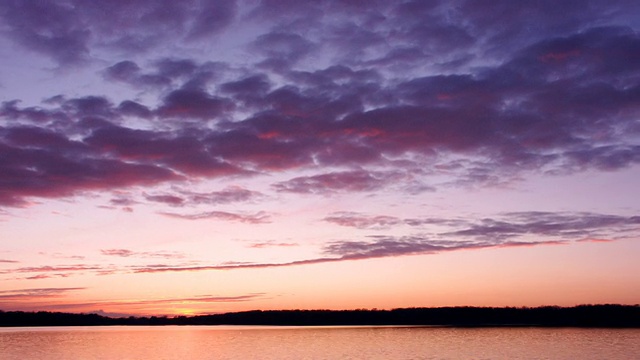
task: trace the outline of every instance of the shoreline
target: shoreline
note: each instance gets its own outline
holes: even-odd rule
[[[266,326],[282,327],[291,326],[301,327],[308,326],[354,326],[437,327],[480,328],[497,327],[533,327],[614,328],[640,328],[640,305],[602,304],[604,305],[582,305],[571,307],[546,306],[542,307],[449,307],[427,308],[404,308],[388,310],[367,309],[347,310],[258,310],[207,315],[177,316],[110,317],[88,313],[81,313],[4,311],[0,311],[0,327],[88,326]]]

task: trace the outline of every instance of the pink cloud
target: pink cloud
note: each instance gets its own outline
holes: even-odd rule
[[[101,254],[107,256],[125,257],[144,258],[153,258],[176,259],[182,259],[186,257],[186,255],[182,253],[178,252],[171,252],[161,251],[151,252],[147,251],[143,252],[138,252],[127,249],[104,249],[99,251]]]
[[[216,220],[231,221],[254,224],[259,224],[271,222],[269,213],[263,212],[258,212],[254,214],[242,214],[220,211],[211,211],[192,214],[185,214],[169,213],[165,212],[160,214],[175,218],[191,220],[213,219]]]
[[[253,248],[261,248],[280,247],[296,247],[300,245],[298,243],[286,242],[266,241],[268,242],[258,242],[249,244],[248,247]]]

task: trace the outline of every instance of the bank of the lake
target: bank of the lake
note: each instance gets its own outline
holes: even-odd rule
[[[251,311],[208,315],[167,317],[163,316],[114,318],[93,314],[76,314],[52,312],[0,312],[0,326],[85,326],[130,325],[142,326],[153,325],[282,325],[306,326],[323,325],[429,325],[471,327],[510,326],[571,327],[589,327],[640,328],[640,305],[583,305],[572,307],[547,306],[543,307],[504,307],[500,308],[486,307],[450,307],[428,308],[408,308],[388,310],[367,309],[351,310],[295,310]]]

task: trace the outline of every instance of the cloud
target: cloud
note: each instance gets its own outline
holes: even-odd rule
[[[445,240],[450,239],[467,241],[467,239],[483,242],[504,242],[525,237],[572,239],[576,241],[589,241],[603,237],[611,240],[619,237],[623,234],[636,231],[637,226],[640,222],[640,217],[582,212],[551,212],[532,211],[503,213],[497,216],[480,219],[460,218],[411,218],[403,219],[391,216],[379,215],[372,215],[350,212],[338,212],[324,218],[323,220],[337,225],[362,229],[386,229],[407,226],[428,229],[439,229],[432,234],[436,239]]]
[[[1,3],[0,14],[6,24],[3,35],[24,47],[48,56],[61,65],[75,67],[113,49],[125,53],[99,73],[114,86],[122,83],[143,89],[145,95],[115,100],[99,94],[74,97],[54,93],[39,106],[21,105],[19,99],[4,102],[0,109],[0,206],[25,206],[34,198],[55,198],[134,187],[239,176],[286,175],[291,179],[274,183],[271,189],[281,193],[344,193],[388,188],[413,193],[429,188],[429,176],[443,174],[442,166],[455,162],[457,167],[447,169],[448,186],[500,185],[528,173],[563,174],[584,171],[615,171],[640,164],[639,87],[635,80],[640,72],[640,37],[629,15],[640,11],[640,6],[631,1],[592,1],[586,5],[575,2],[528,2],[516,5],[508,1],[462,1],[454,5],[441,1],[366,2],[335,1],[302,2],[262,1],[249,8],[242,2],[181,1],[169,4],[145,0],[104,4],[76,0],[25,4],[14,0]],[[237,64],[225,61],[234,57],[189,52],[191,48],[215,42],[216,36],[250,18],[256,25],[242,32],[243,41],[237,45],[247,60]],[[150,194],[148,201],[177,205],[194,199],[187,194]],[[172,57],[154,50],[173,43],[184,43],[184,52]],[[501,14],[501,22],[487,21],[487,14]],[[412,174],[411,184],[397,174]]]
[[[507,213],[504,218],[498,220],[489,218],[470,224],[463,229],[443,234],[458,237],[471,237],[476,239],[501,240],[529,235],[570,239],[580,237],[598,237],[602,234],[614,237],[620,233],[635,230],[640,221],[640,217],[636,216],[628,217],[614,215],[585,213],[562,213],[540,212],[518,212],[514,213]]]
[[[186,90],[192,90],[201,89],[211,80],[217,77],[224,72],[226,65],[221,63],[215,63],[211,62],[199,63],[192,59],[184,58],[160,58],[147,64],[144,69],[134,61],[128,60],[124,60],[116,63],[106,68],[102,72],[103,78],[108,81],[124,83],[137,88],[152,90],[166,90],[172,87],[180,86]]]
[[[338,212],[324,218],[324,221],[343,226],[359,228],[360,229],[382,229],[389,228],[395,225],[402,223],[402,220],[396,217],[380,215],[381,216],[368,216],[350,212]]]
[[[59,265],[53,266],[49,265],[29,267],[23,267],[7,270],[0,271],[0,274],[19,273],[52,273],[59,272],[57,273],[70,272],[79,272],[101,270],[103,268],[97,265],[92,265],[80,264],[78,265]]]
[[[11,0],[2,3],[0,7],[0,15],[7,26],[11,38],[20,45],[30,49],[50,56],[59,63],[66,64],[75,64],[87,61],[89,56],[89,50],[90,30],[80,24],[75,16],[73,5],[54,2],[24,2]]]
[[[188,192],[186,193],[194,203],[211,204],[226,204],[240,202],[247,202],[262,197],[261,193],[243,188],[238,186],[230,186],[223,189],[223,190],[206,193]]]
[[[152,183],[160,181],[180,178],[173,172],[155,165],[131,163],[103,158],[83,156],[82,146],[67,142],[68,149],[76,146],[79,157],[69,156],[74,150],[53,149],[21,148],[0,144],[0,151],[5,156],[0,160],[1,178],[4,187],[0,191],[0,204],[14,206],[18,206],[26,203],[25,197],[60,197],[69,196],[82,191],[92,191],[119,188],[137,184]]]
[[[584,238],[586,239],[580,239],[576,240],[576,242],[585,243],[608,243],[613,241],[615,240],[607,239],[588,238]]]
[[[135,304],[147,305],[158,304],[173,304],[196,303],[228,303],[252,301],[261,299],[266,294],[262,293],[251,293],[251,294],[232,296],[222,296],[202,295],[193,297],[181,298],[157,299],[150,300],[134,301]]]
[[[425,254],[435,254],[443,252],[464,250],[539,246],[566,245],[576,242],[594,241],[599,242],[612,241],[620,236],[630,232],[637,232],[637,226],[640,220],[637,216],[628,217],[593,213],[512,212],[503,214],[499,219],[486,218],[475,221],[471,220],[438,218],[414,219],[403,219],[381,216],[371,216],[355,213],[338,213],[324,219],[335,224],[365,229],[380,226],[384,229],[391,226],[408,225],[413,226],[435,225],[456,230],[435,232],[429,235],[370,235],[363,241],[345,240],[333,241],[323,245],[321,257],[278,263],[257,263],[235,262],[217,265],[174,266],[170,265],[133,267],[133,272],[140,273],[222,270],[253,269],[293,266]],[[606,236],[607,240],[598,240],[600,235]],[[266,246],[274,245],[271,241]]]
[[[126,299],[110,301],[93,301],[75,302],[67,300],[57,302],[57,298],[66,297],[72,292],[82,290],[86,288],[44,288],[42,289],[31,289],[0,291],[0,302],[5,310],[36,311],[67,311],[104,314],[110,316],[126,317],[135,314],[147,314],[160,315],[157,310],[166,311],[166,306],[191,306],[221,303],[234,303],[261,300],[265,298],[265,293],[251,293],[239,295],[198,295],[190,297],[165,298],[157,299]],[[111,309],[107,312],[92,310],[101,308]]]
[[[79,0],[73,0],[65,2],[27,2],[8,0],[0,4],[0,18],[4,19],[6,33],[16,44],[49,57],[60,65],[67,66],[85,63],[92,60],[94,50],[118,50],[126,52],[142,52],[149,51],[167,41],[184,41],[189,42],[214,36],[225,30],[234,20],[237,10],[235,1],[209,1],[189,0],[172,3],[143,0],[130,2],[113,2],[101,4]]]
[[[262,64],[277,69],[292,65],[299,60],[308,54],[313,50],[314,46],[312,42],[297,34],[281,32],[272,32],[258,36],[256,40],[252,44],[256,51],[265,55],[268,59]]]
[[[420,254],[432,254],[449,251],[481,249],[488,248],[516,247],[527,246],[554,245],[568,244],[567,240],[520,241],[509,241],[505,242],[495,241],[483,241],[439,240],[421,236],[372,236],[373,241],[338,241],[330,243],[324,247],[324,254],[336,256],[342,260],[354,260],[401,256]]]
[[[438,218],[408,219],[364,215],[356,213],[338,213],[326,218],[339,225],[371,230],[381,226],[381,230],[394,226],[422,227],[426,225],[437,225],[429,234],[417,233],[406,235],[368,235],[362,240],[335,240],[322,245],[319,257],[284,262],[262,263],[235,261],[211,265],[203,265],[198,262],[178,264],[146,264],[123,267],[89,265],[24,267],[4,270],[0,274],[38,273],[28,279],[36,279],[70,275],[74,273],[92,273],[106,275],[117,273],[149,273],[195,271],[253,269],[281,267],[426,254],[435,254],[444,252],[464,250],[560,245],[589,242],[610,242],[638,233],[639,217],[591,213],[551,212],[512,212],[502,214],[495,218],[487,218],[475,220]],[[104,249],[100,252],[106,256],[142,258],[182,259],[183,254],[171,252],[138,252],[127,249]],[[185,216],[172,214],[168,216],[192,219],[219,218],[223,220],[259,223],[266,221],[261,213],[246,216],[216,212],[199,215]],[[253,243],[248,247],[256,248],[297,246],[297,243],[267,241]]]
[[[216,34],[228,27],[232,23],[237,12],[236,0],[223,0],[221,1],[216,1],[202,2],[198,11],[198,15],[194,17],[192,25],[187,34],[187,39],[192,39],[205,38],[211,35]]]
[[[51,254],[52,259],[53,258],[60,259],[81,260],[85,260],[85,256],[79,255],[69,255],[61,253],[55,253]]]
[[[141,69],[135,62],[127,60],[117,63],[105,69],[104,74],[105,79],[113,81],[117,81],[143,87],[165,87],[171,84],[171,79],[159,74],[142,74]]]
[[[11,301],[16,301],[20,302],[27,301],[32,301],[42,299],[59,297],[64,296],[68,293],[87,289],[83,287],[64,287],[62,288],[34,288],[11,290],[4,290],[0,291],[0,302]]]
[[[378,190],[398,178],[397,174],[380,172],[371,172],[363,170],[355,170],[353,171],[335,172],[324,174],[309,176],[298,177],[282,182],[273,185],[274,189],[279,192],[306,193],[316,193],[325,194],[335,192],[348,192],[371,191]]]
[[[324,249],[324,253],[330,256],[278,263],[246,263],[234,264],[187,266],[175,267],[170,265],[162,267],[139,267],[133,270],[134,273],[180,272],[249,269],[255,269],[285,267],[370,259],[422,254],[434,254],[445,251],[450,251],[499,247],[533,246],[544,245],[554,245],[565,244],[566,242],[557,240],[551,241],[525,242],[511,242],[499,244],[464,242],[431,241],[420,237],[384,237],[380,236],[374,241],[365,242],[355,241],[339,241],[328,244]]]
[[[146,200],[150,201],[155,202],[163,203],[172,206],[183,206],[185,202],[185,199],[181,197],[172,195],[145,195]]]
[[[205,120],[210,120],[214,119],[225,112],[233,108],[233,104],[223,99],[212,96],[203,90],[195,89],[177,89],[168,94],[163,100],[163,103],[158,110],[158,114],[162,117],[167,118],[171,118],[188,119],[193,118]]]
[[[242,202],[248,202],[265,197],[260,192],[249,190],[239,186],[229,186],[219,191],[206,192],[197,192],[181,189],[176,190],[175,194],[166,193],[153,195],[145,194],[145,199],[152,202],[162,203],[176,207],[201,205],[199,204],[214,205],[228,204]]]
[[[182,259],[186,257],[186,255],[182,253],[178,252],[168,252],[164,251],[148,252],[138,252],[127,249],[103,249],[99,251],[102,255],[109,256],[123,257],[144,258],[152,258],[175,259]]]
[[[16,276],[12,279],[39,280],[53,278],[64,278],[72,276],[89,274],[106,275],[113,274],[119,271],[114,265],[105,266],[101,265],[78,264],[76,265],[50,265],[23,267],[8,269],[4,269],[0,270],[0,275],[11,275]]]
[[[171,272],[183,272],[200,271],[223,270],[250,269],[256,269],[293,266],[315,264],[340,261],[344,259],[327,257],[325,258],[319,258],[302,260],[280,263],[251,263],[229,264],[202,266],[172,266],[168,265],[163,267],[149,267],[141,266],[133,270],[134,273],[148,273]]]
[[[271,215],[263,211],[252,214],[242,214],[220,211],[211,211],[192,214],[182,214],[163,212],[161,214],[166,216],[180,219],[195,220],[212,219],[217,220],[238,222],[252,224],[256,224],[271,223]]]
[[[0,263],[19,263],[19,261],[6,259],[0,259]]]
[[[255,248],[262,249],[260,248],[280,247],[295,247],[301,245],[297,243],[287,242],[265,241],[267,242],[258,242],[252,243],[247,246],[250,248]]]

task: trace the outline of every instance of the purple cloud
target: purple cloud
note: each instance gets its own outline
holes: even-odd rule
[[[161,87],[167,86],[171,84],[171,78],[156,74],[142,74],[141,69],[134,61],[121,61],[105,69],[104,74],[105,79],[113,81],[117,81],[127,83],[138,86]]]
[[[258,212],[254,214],[242,214],[220,211],[210,211],[206,212],[191,214],[181,214],[164,212],[160,214],[170,217],[182,219],[193,220],[212,219],[216,220],[229,221],[253,224],[271,223],[271,216],[265,212]]]
[[[76,16],[73,5],[54,2],[24,2],[11,0],[1,3],[0,8],[0,15],[8,28],[9,34],[14,41],[30,49],[50,56],[61,64],[75,64],[87,61],[89,56],[89,50],[90,30],[80,24]]]
[[[209,204],[213,205],[234,203],[239,202],[247,202],[262,197],[261,193],[243,188],[238,186],[231,186],[223,189],[223,190],[206,193],[190,192],[185,192],[185,195],[187,195],[193,203],[202,204]]]
[[[123,82],[143,90],[145,96],[114,99],[99,94],[70,97],[54,93],[39,106],[21,105],[18,99],[4,102],[0,110],[0,206],[25,206],[33,198],[57,198],[92,192],[234,176],[252,176],[312,169],[318,175],[298,176],[273,184],[272,191],[294,193],[324,193],[379,190],[399,182],[396,174],[415,174],[412,193],[429,182],[424,179],[458,159],[458,169],[449,168],[447,185],[492,185],[531,172],[543,174],[620,170],[640,163],[639,124],[635,115],[639,110],[640,39],[630,15],[640,11],[640,6],[631,1],[552,2],[460,1],[454,5],[441,1],[360,2],[346,1],[261,1],[251,8],[233,1],[184,1],[175,3],[147,1],[96,3],[77,0],[26,4],[13,0],[0,3],[0,16],[6,25],[1,36],[70,68],[92,61],[94,54],[115,49],[124,53],[99,72],[113,87]],[[153,52],[171,41],[196,47],[214,41],[221,33],[247,19],[257,22],[238,47],[248,59],[242,65],[229,63],[234,54],[206,61],[186,51],[178,57]],[[194,201],[188,194],[151,194],[148,200],[173,204]],[[497,14],[502,21],[486,21]]]
[[[286,66],[290,66],[305,56],[313,50],[314,46],[312,42],[297,34],[281,32],[273,32],[261,35],[259,35],[252,45],[258,52],[263,54],[269,59],[262,63],[263,65],[277,69]]]
[[[206,192],[197,192],[185,190],[178,190],[173,194],[166,193],[162,194],[145,194],[145,199],[152,202],[162,203],[175,207],[201,205],[199,204],[215,205],[228,204],[242,202],[249,202],[263,197],[263,194],[237,186],[230,186],[218,191]]]
[[[450,251],[495,248],[522,247],[550,245],[566,245],[574,242],[610,242],[621,234],[637,231],[637,226],[640,220],[637,216],[629,217],[613,215],[586,213],[517,212],[503,214],[503,220],[483,219],[477,222],[454,219],[428,219],[408,225],[416,226],[430,224],[461,228],[461,230],[439,233],[427,236],[423,235],[394,236],[380,235],[369,236],[368,240],[360,241],[346,240],[327,243],[322,249],[322,257],[278,263],[253,263],[237,262],[215,265],[175,266],[169,265],[152,267],[142,266],[134,268],[134,272],[139,273],[251,269],[294,266],[312,264],[423,254],[433,254]],[[335,217],[340,225],[359,227],[363,221],[367,225],[375,223],[377,216],[369,217],[358,214],[340,214]],[[393,217],[393,225],[398,225],[403,221]],[[536,240],[527,240],[522,237],[535,235]],[[609,238],[596,237],[600,234]]]
[[[120,61],[104,69],[102,74],[105,80],[124,83],[131,85],[135,87],[159,90],[164,90],[173,85],[179,85],[189,89],[194,89],[202,88],[210,79],[222,71],[223,66],[216,66],[220,64],[208,63],[198,63],[192,59],[169,58],[164,58],[151,62],[148,66],[151,70],[142,69],[136,62],[129,60]]]
[[[266,242],[260,242],[252,243],[247,247],[254,248],[259,248],[282,247],[295,247],[300,245],[298,243],[284,242],[268,241]]]
[[[32,288],[28,289],[6,290],[0,291],[0,301],[28,301],[37,300],[43,298],[47,298],[63,296],[67,293],[87,289],[83,287],[66,287],[62,288]]]
[[[145,258],[153,258],[176,259],[182,259],[186,257],[185,255],[179,252],[168,252],[164,251],[150,252],[138,252],[127,249],[104,249],[100,250],[101,255],[110,256],[122,257]]]
[[[370,229],[380,226],[400,226],[404,224],[412,226],[436,225],[451,228],[451,231],[432,232],[432,234],[396,235],[371,235],[362,240],[337,240],[326,243],[320,250],[320,257],[275,263],[261,263],[234,261],[213,265],[203,265],[197,262],[177,264],[157,264],[135,265],[122,268],[91,265],[73,265],[26,267],[3,270],[1,274],[37,273],[27,279],[40,279],[88,272],[105,275],[130,272],[141,273],[249,269],[280,267],[424,254],[434,254],[451,251],[481,249],[554,245],[590,242],[606,243],[638,233],[639,216],[630,217],[590,213],[515,212],[503,214],[495,219],[488,218],[473,220],[427,218],[420,220],[412,219],[404,220],[392,217],[369,216],[353,213],[340,213],[324,220],[347,226]],[[266,222],[266,214],[242,215],[219,212],[202,214],[188,215],[164,214],[168,216],[191,219],[216,218],[224,220],[258,223]],[[127,249],[104,249],[100,252],[106,256],[148,258],[181,259],[183,254],[170,252],[138,252]],[[248,246],[254,248],[298,246],[294,243],[268,241],[254,243]]]
[[[139,52],[148,51],[168,40],[173,41],[192,41],[214,36],[225,30],[234,20],[237,10],[235,1],[208,1],[188,0],[177,3],[142,0],[127,2],[96,3],[79,0],[64,2],[25,3],[20,1],[9,0],[0,4],[0,16],[6,24],[7,35],[17,44],[50,57],[61,65],[74,65],[89,61],[94,49],[114,49],[130,52]]]
[[[185,199],[181,197],[172,195],[145,195],[146,200],[154,202],[163,203],[172,206],[183,206],[185,203]]]
[[[331,193],[337,191],[346,191],[351,192],[356,191],[373,191],[381,188],[398,178],[398,176],[392,173],[372,172],[361,170],[356,171],[336,172],[311,176],[297,177],[274,185],[275,190],[281,192],[304,193],[318,193],[322,194]]]
[[[379,237],[374,241],[365,242],[353,241],[340,241],[331,243],[324,248],[324,253],[330,256],[279,263],[249,263],[214,265],[185,266],[147,267],[142,266],[134,269],[135,273],[180,272],[203,271],[270,268],[295,266],[370,259],[423,254],[433,254],[445,251],[450,251],[499,247],[534,246],[567,244],[563,241],[511,242],[496,244],[487,243],[431,241],[420,237]]]
[[[78,272],[99,270],[103,269],[99,266],[95,265],[80,264],[78,265],[62,265],[50,266],[50,265],[31,267],[22,267],[14,269],[0,271],[0,273],[5,274],[12,273],[36,273],[40,272],[44,273],[53,272]]]
[[[640,222],[640,217],[636,216],[629,217],[617,215],[590,213],[553,212],[518,212],[506,213],[494,218],[484,218],[479,220],[439,218],[418,218],[402,219],[392,216],[359,214],[346,212],[333,214],[324,218],[324,221],[339,225],[361,229],[385,229],[407,225],[412,227],[427,228],[431,226],[443,227],[451,230],[432,234],[434,239],[445,240],[455,239],[466,242],[470,237],[474,241],[494,243],[506,242],[510,239],[516,239],[529,236],[534,236],[546,238],[574,239],[599,239],[606,238],[610,240],[617,238],[626,233],[637,231],[637,226]]]
[[[252,301],[264,299],[266,294],[262,293],[250,293],[239,295],[229,295],[225,296],[217,295],[198,295],[190,297],[155,299],[125,299],[114,301],[96,301],[80,302],[66,301],[63,303],[55,303],[41,304],[39,300],[65,296],[67,292],[71,292],[86,289],[84,288],[45,288],[41,289],[29,289],[15,290],[0,292],[0,302],[4,308],[9,310],[14,308],[24,311],[69,311],[69,309],[88,308],[123,308],[123,311],[139,310],[157,305],[180,304],[234,303]],[[98,313],[108,316],[124,317],[132,315],[129,313],[116,313],[112,312],[106,313],[101,310],[90,313]],[[16,307],[16,303],[19,303],[19,307]]]
[[[4,155],[0,160],[0,176],[3,186],[0,192],[0,204],[14,206],[20,206],[26,202],[25,197],[57,197],[68,196],[81,191],[102,190],[129,186],[135,184],[151,183],[164,180],[179,179],[178,175],[171,171],[151,164],[137,164],[90,156],[84,145],[63,139],[62,147],[52,148],[17,147],[0,143],[0,152]]]
[[[225,112],[232,109],[233,104],[223,99],[212,96],[204,91],[196,89],[178,89],[168,94],[163,100],[163,104],[158,110],[159,116],[166,118],[172,118],[187,119],[194,118],[206,120],[214,119]]]
[[[322,220],[332,223],[343,226],[359,228],[360,229],[382,229],[389,228],[395,225],[401,224],[402,220],[396,217],[380,215],[381,216],[368,216],[355,213],[345,212],[339,212],[326,217]]]
[[[165,299],[157,300],[144,300],[139,303],[144,304],[177,303],[189,302],[200,303],[236,302],[240,302],[258,300],[264,297],[265,293],[254,293],[250,294],[234,296],[222,296],[202,295],[194,297],[186,298]]]

